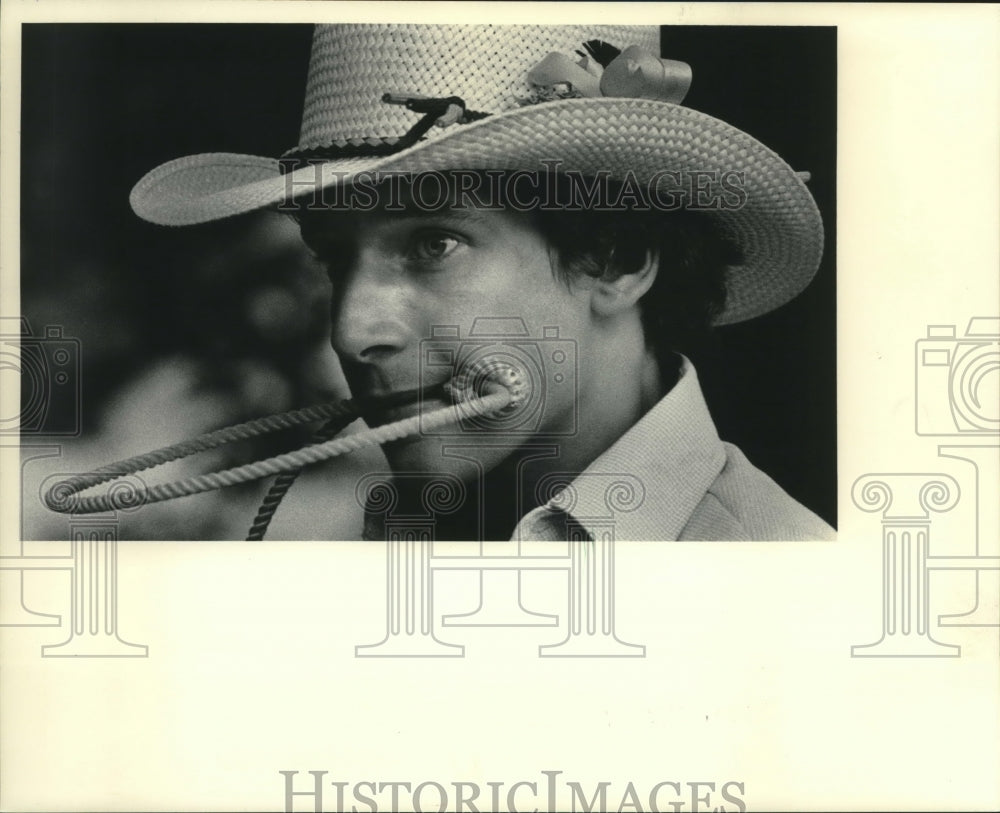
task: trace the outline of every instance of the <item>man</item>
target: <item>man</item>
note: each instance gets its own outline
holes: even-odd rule
[[[692,78],[687,65],[659,59],[656,27],[596,26],[386,26],[318,26],[315,35],[299,146],[279,160],[224,154],[196,155],[169,163],[148,174],[133,190],[132,206],[146,220],[173,225],[202,222],[272,205],[296,213],[306,241],[328,267],[333,287],[333,342],[354,395],[377,395],[460,378],[471,356],[512,357],[514,374],[529,393],[519,412],[420,434],[385,445],[402,511],[420,509],[427,477],[457,482],[466,498],[438,513],[437,533],[444,538],[560,538],[569,522],[594,535],[587,519],[608,506],[607,476],[630,474],[643,496],[617,519],[620,539],[795,539],[828,537],[831,529],[717,437],[690,363],[679,354],[690,335],[709,325],[741,321],[771,310],[801,292],[816,271],[822,250],[822,222],[802,179],[767,148],[729,125],[680,105]],[[447,404],[444,394],[430,393],[417,405],[369,417],[377,425]],[[437,180],[440,194],[428,195],[427,177]]]

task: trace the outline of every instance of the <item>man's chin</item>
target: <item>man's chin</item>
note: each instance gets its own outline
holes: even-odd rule
[[[459,436],[416,435],[385,444],[382,448],[391,469],[395,472],[453,475],[466,482],[471,482],[497,462],[486,460],[465,437]]]
[[[371,429],[411,418],[422,413],[426,414],[451,406],[450,402],[440,399],[427,398],[421,401],[393,407],[382,410],[369,410],[364,413],[365,422]]]
[[[417,434],[384,444],[382,448],[391,468],[395,471],[420,472],[434,473],[453,469],[455,461],[444,456],[444,448],[447,438]]]

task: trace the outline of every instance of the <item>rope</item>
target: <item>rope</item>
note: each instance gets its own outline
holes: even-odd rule
[[[297,468],[278,475],[263,499],[245,541],[262,541],[272,520],[285,496],[297,479],[303,468]],[[313,444],[323,442],[334,437],[350,423],[350,419],[340,419],[334,418],[329,421],[315,433],[309,443]],[[380,406],[385,407],[391,402],[395,404],[411,403],[422,392],[418,390],[411,390],[380,397],[376,400]]]
[[[55,484],[45,495],[44,501],[51,510],[61,513],[85,514],[129,508],[178,498],[294,471],[361,448],[379,445],[427,431],[433,431],[468,418],[498,412],[511,403],[511,395],[502,385],[490,384],[486,395],[344,437],[336,438],[263,460],[221,471],[187,477],[174,482],[147,487],[124,483],[100,496],[80,496],[82,490],[232,442],[323,418],[350,421],[360,416],[358,401],[348,401],[321,405],[252,421],[208,433],[199,437],[102,467],[86,474],[74,476]],[[368,399],[364,405],[391,405],[415,397],[416,390],[379,399]]]
[[[303,469],[297,468],[278,475],[263,499],[245,541],[262,541],[271,522],[277,510],[288,491],[294,483]],[[331,439],[346,427],[351,420],[334,418],[329,421],[315,433],[309,443],[318,443]]]

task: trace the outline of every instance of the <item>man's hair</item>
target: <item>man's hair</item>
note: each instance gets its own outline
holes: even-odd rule
[[[643,269],[650,252],[658,252],[659,264],[655,282],[639,302],[646,341],[662,363],[667,363],[676,352],[687,352],[704,341],[714,321],[724,308],[727,294],[726,281],[729,268],[742,262],[741,252],[732,242],[720,235],[714,223],[703,214],[680,210],[671,212],[645,211],[557,211],[539,210],[532,213],[533,221],[555,252],[558,259],[558,273],[569,283],[576,274],[609,280]]]

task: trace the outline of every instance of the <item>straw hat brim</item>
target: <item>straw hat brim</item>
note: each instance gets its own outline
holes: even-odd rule
[[[464,125],[454,125],[404,151],[387,156],[336,159],[281,175],[278,159],[226,153],[195,154],[163,164],[145,175],[131,191],[130,202],[138,216],[157,224],[177,226],[208,222],[271,206],[337,184],[348,184],[359,171],[412,172],[452,169],[543,169],[542,161],[560,161],[560,169],[591,175],[606,173],[621,180],[629,172],[641,182],[663,171],[742,172],[745,201],[739,208],[705,211],[743,251],[744,263],[730,272],[727,305],[717,324],[739,322],[767,312],[792,299],[808,285],[819,266],[823,248],[822,218],[801,177],[773,151],[742,131],[701,112],[665,102],[617,98],[559,100],[520,108]]]

